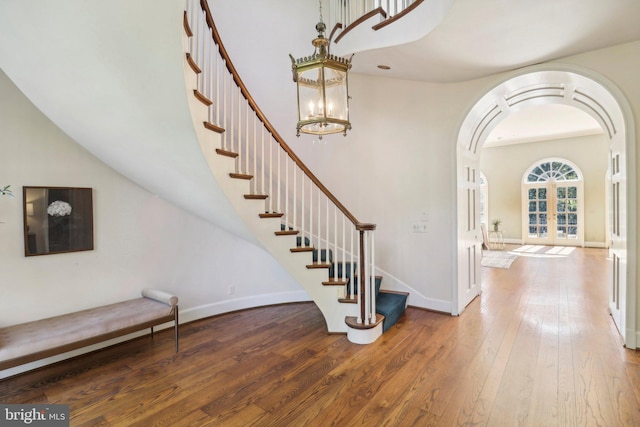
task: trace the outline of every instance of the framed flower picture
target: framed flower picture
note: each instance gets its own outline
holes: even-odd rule
[[[25,256],[31,256],[93,250],[93,225],[92,188],[56,187],[23,187],[23,207]]]

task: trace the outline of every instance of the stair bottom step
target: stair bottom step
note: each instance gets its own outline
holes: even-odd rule
[[[381,291],[376,298],[376,312],[384,316],[383,328],[383,332],[387,331],[390,327],[394,325],[400,317],[405,311],[407,300],[407,295],[405,294],[390,293]]]

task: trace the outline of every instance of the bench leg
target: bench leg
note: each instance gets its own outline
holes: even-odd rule
[[[174,327],[175,341],[175,350],[177,354],[179,347],[179,338],[178,329],[179,323],[178,306],[176,306],[175,309]]]
[[[154,329],[152,325],[150,329],[151,335],[150,333],[152,339],[154,336]]]

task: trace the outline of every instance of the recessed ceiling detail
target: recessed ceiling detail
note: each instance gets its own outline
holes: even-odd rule
[[[610,140],[616,133],[616,129],[615,125],[607,111],[603,107],[601,104],[592,97],[581,91],[576,89],[573,96],[573,100],[583,105],[588,108],[599,118],[601,123],[605,128],[607,132]]]
[[[510,107],[536,98],[553,97],[563,98],[565,95],[565,88],[564,84],[546,84],[542,85],[537,85],[523,88],[505,97],[505,100]]]
[[[468,149],[474,153],[478,152],[477,151],[478,145],[480,141],[484,139],[483,136],[487,130],[492,124],[502,113],[502,111],[496,103],[492,108],[483,115],[481,119],[478,123],[474,130]]]

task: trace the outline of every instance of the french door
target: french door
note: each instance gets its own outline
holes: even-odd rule
[[[536,181],[523,183],[523,218],[524,242],[528,244],[578,246],[584,246],[584,226],[582,193],[583,187],[581,179],[562,180],[558,181],[554,175],[548,174],[542,178],[530,172],[527,176],[532,180],[536,177]],[[567,165],[562,162],[548,162],[551,173],[554,167],[559,168]]]

